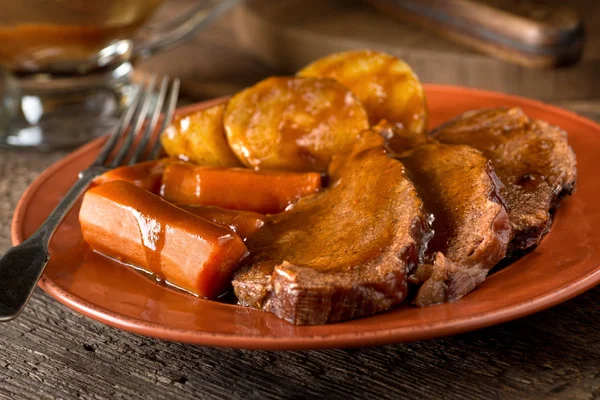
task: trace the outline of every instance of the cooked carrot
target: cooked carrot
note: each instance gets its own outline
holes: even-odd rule
[[[166,164],[171,161],[166,158],[158,160],[145,162],[132,165],[119,167],[109,171],[95,178],[92,184],[97,185],[115,181],[123,181],[128,182],[136,186],[149,191],[155,194],[159,193],[161,184],[162,174]]]
[[[214,206],[180,205],[177,206],[195,215],[222,226],[230,228],[245,240],[252,236],[256,232],[264,225],[264,215],[250,211],[234,210],[229,210]]]
[[[141,268],[174,285],[205,298],[214,298],[223,292],[230,283],[234,269],[247,250],[241,238],[231,230],[198,217],[173,205],[154,195],[127,182],[115,181],[92,188],[85,194],[79,216],[84,240],[97,252]]]
[[[264,214],[281,212],[289,205],[300,198],[317,192],[321,187],[321,176],[317,173],[302,173],[271,171],[257,171],[240,168],[225,168],[205,167],[183,162],[173,162],[165,168],[162,180],[161,195],[167,200],[174,203],[217,206],[228,209],[252,211]]]

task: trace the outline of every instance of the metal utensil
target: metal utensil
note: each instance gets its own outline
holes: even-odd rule
[[[176,104],[180,83],[178,79],[170,80],[167,76],[162,79],[157,93],[155,89],[157,76],[152,75],[145,84],[141,85],[130,105],[124,112],[114,131],[109,137],[92,165],[79,173],[79,178],[40,227],[23,243],[8,250],[0,260],[0,321],[8,321],[18,316],[28,301],[42,273],[50,258],[48,249],[49,243],[54,233],[77,200],[86,190],[95,177],[109,170],[125,164],[132,164],[139,161],[155,159],[159,155],[160,147],[158,140],[151,142],[164,109],[164,114],[159,131],[163,131],[172,118]],[[131,158],[126,156],[132,152]]]

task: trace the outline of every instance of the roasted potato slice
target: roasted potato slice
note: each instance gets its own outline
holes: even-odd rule
[[[234,153],[246,166],[258,169],[279,169],[297,171],[325,171],[333,155],[354,141],[358,133],[369,127],[367,114],[361,103],[352,92],[335,80],[324,78],[285,77],[270,77],[232,97],[225,110],[224,123],[228,141]]]
[[[191,161],[201,165],[206,165],[226,167],[242,166],[240,162],[232,152],[226,138],[223,123],[224,103],[215,106],[175,117],[172,122],[161,136],[161,142],[168,155]]]
[[[427,111],[423,88],[418,78],[409,66],[403,61],[388,54],[367,50],[359,50],[332,54],[316,61],[307,66],[298,72],[298,76],[317,76],[334,78],[349,88],[360,99],[368,113],[371,125],[374,125],[384,118],[393,123],[400,123],[404,127],[416,133],[423,133],[426,127]]]

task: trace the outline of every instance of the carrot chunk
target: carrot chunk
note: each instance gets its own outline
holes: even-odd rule
[[[214,206],[179,205],[177,206],[195,215],[222,226],[228,227],[245,240],[252,236],[255,233],[264,225],[264,215],[249,211],[233,210],[229,210]]]
[[[84,240],[96,251],[121,261],[141,268],[174,285],[205,298],[213,298],[224,292],[231,282],[232,274],[237,264],[246,254],[247,250],[241,238],[231,230],[198,217],[171,204],[145,190],[123,181],[115,181],[92,188],[85,194],[79,217]]]
[[[155,194],[159,193],[161,184],[162,174],[166,164],[171,161],[166,158],[164,159],[144,162],[132,165],[124,166],[116,168],[96,177],[92,183],[94,185],[99,185],[110,182],[117,181],[124,181],[151,192]]]
[[[314,172],[304,173],[273,171],[256,171],[240,168],[226,168],[204,167],[182,162],[175,162],[170,164],[165,168],[162,180],[161,195],[167,200],[174,203],[217,206],[228,209],[252,211],[264,214],[281,212],[288,206],[300,198],[317,192],[321,187],[321,178],[319,174]]]

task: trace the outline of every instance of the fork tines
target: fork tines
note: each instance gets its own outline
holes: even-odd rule
[[[160,152],[160,146],[159,135],[171,121],[176,106],[180,83],[179,79],[171,79],[167,76],[163,76],[157,91],[156,86],[157,76],[153,74],[140,84],[129,105],[124,111],[115,129],[106,142],[94,164],[114,168],[123,164],[132,164],[142,161],[156,159]]]

